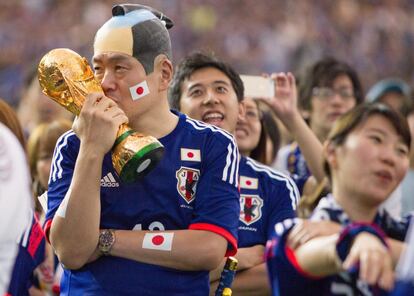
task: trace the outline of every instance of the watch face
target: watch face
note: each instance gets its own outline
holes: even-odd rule
[[[106,230],[101,231],[99,238],[99,249],[102,253],[107,254],[108,254],[111,249],[113,244],[114,244],[115,239],[113,231],[111,230],[106,229]]]

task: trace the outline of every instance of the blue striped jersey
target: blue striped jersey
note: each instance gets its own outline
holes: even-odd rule
[[[45,260],[45,247],[46,241],[44,233],[40,223],[35,214],[33,213],[31,224],[26,228],[19,241],[19,250],[16,259],[7,295],[14,296],[22,296],[29,295],[29,288],[33,285],[35,285],[35,281],[33,277],[34,270]]]
[[[295,210],[300,197],[295,184],[291,178],[264,165],[257,162],[251,158],[241,157],[240,164],[240,218],[238,232],[240,248],[253,246],[259,244],[265,245],[273,230],[275,224],[289,218],[295,217]]]
[[[158,166],[142,179],[132,184],[123,184],[114,170],[109,153],[105,156],[102,167],[101,192],[101,219],[100,228],[135,230],[171,230],[188,229],[212,231],[224,237],[228,242],[228,254],[235,254],[237,247],[237,231],[239,212],[238,174],[239,152],[232,136],[220,129],[189,118],[182,114],[177,113],[179,120],[175,129],[170,134],[158,140],[165,146],[165,153]],[[104,256],[78,270],[65,270],[61,285],[62,295],[86,295],[207,295],[209,290],[208,271],[181,271],[110,256]],[[46,228],[50,226],[52,220],[70,185],[79,148],[79,140],[71,130],[57,141],[49,183],[47,221]]]
[[[309,169],[307,166],[306,161],[296,141],[286,146],[282,147],[278,153],[278,158],[279,156],[278,162],[281,166],[280,169],[288,171],[292,175],[296,175],[300,179],[306,180],[311,174]]]
[[[358,278],[359,269],[355,268],[350,271],[344,271],[334,275],[320,278],[314,277],[306,273],[298,264],[293,251],[287,246],[286,242],[289,232],[298,221],[295,219],[288,219],[275,225],[272,237],[267,243],[266,252],[267,264],[272,286],[273,295],[368,295],[387,295],[385,291],[381,290],[378,286],[369,285]],[[335,200],[331,194],[326,197],[322,198],[311,217],[312,220],[328,220],[336,222],[343,225],[347,225],[352,222],[340,206]],[[391,238],[403,241],[408,230],[410,218],[406,218],[400,221],[394,220],[385,210],[381,209],[374,219],[373,223],[383,230],[386,235]]]
[[[400,256],[396,269],[395,281],[394,289],[390,295],[395,296],[402,296],[409,295],[413,294],[414,288],[414,272],[413,268],[414,262],[414,224],[410,221],[409,229],[405,239],[405,242],[408,247],[404,250]],[[407,216],[410,218],[412,217],[412,213]]]

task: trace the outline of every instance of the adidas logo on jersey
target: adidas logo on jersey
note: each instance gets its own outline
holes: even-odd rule
[[[101,186],[104,187],[119,187],[119,183],[116,181],[111,172],[108,173],[108,174],[101,179]]]

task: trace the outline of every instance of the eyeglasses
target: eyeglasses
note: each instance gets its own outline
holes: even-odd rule
[[[338,95],[342,100],[347,101],[348,101],[355,98],[355,95],[352,89],[344,88],[338,89],[334,89],[327,87],[314,87],[312,90],[312,95],[322,100],[326,100],[331,99],[336,95]]]

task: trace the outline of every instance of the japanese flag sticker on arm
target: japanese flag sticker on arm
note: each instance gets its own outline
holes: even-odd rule
[[[146,233],[143,240],[142,248],[145,249],[149,249],[165,251],[171,251],[172,249],[172,245],[174,233],[169,233],[155,232],[153,233],[149,232],[151,233]]]

